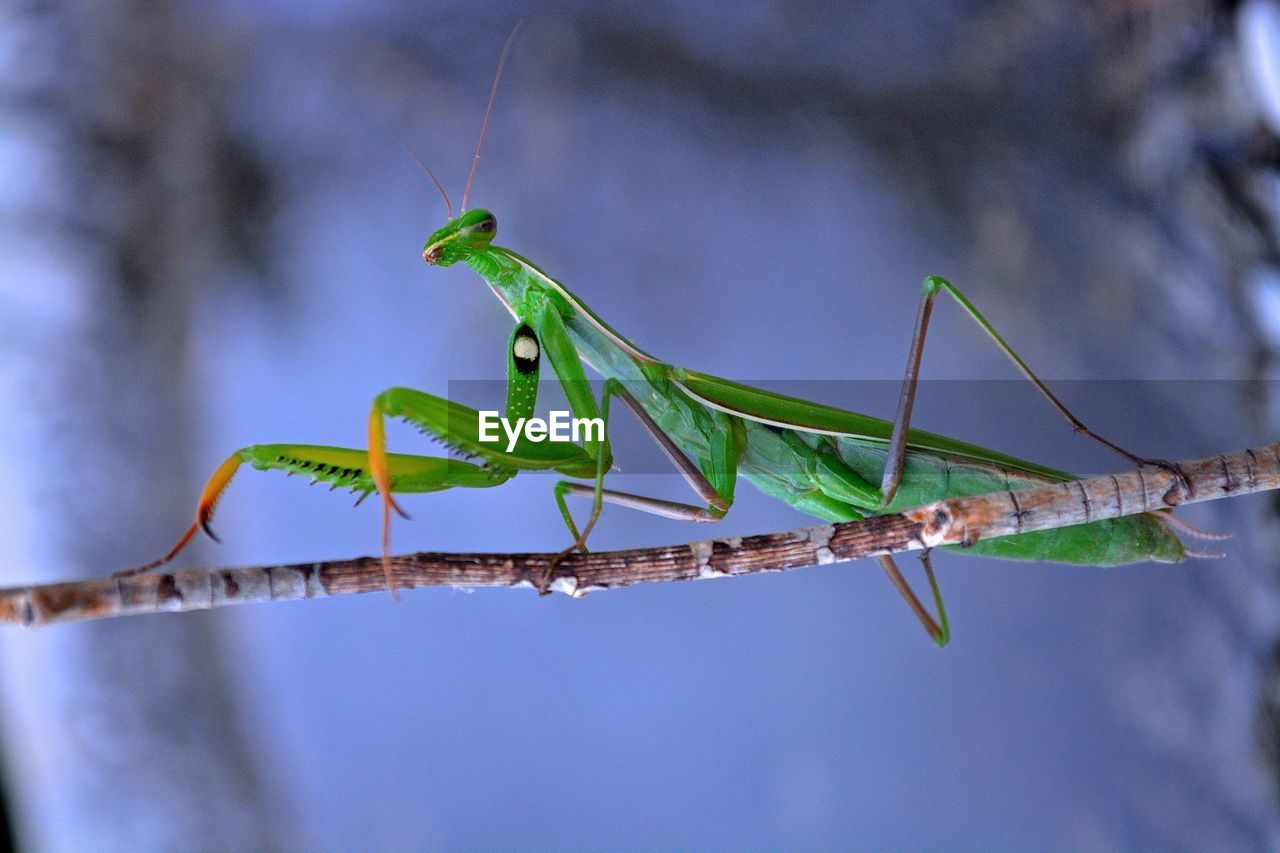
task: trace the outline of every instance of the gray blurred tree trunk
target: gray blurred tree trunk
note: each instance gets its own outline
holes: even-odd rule
[[[103,4],[6,4],[0,14],[0,134],[5,149],[0,165],[0,239],[4,260],[0,299],[0,551],[5,583],[28,583],[99,572],[156,554],[166,543],[138,536],[137,530],[181,529],[192,491],[180,468],[191,421],[182,407],[187,376],[181,359],[191,283],[207,273],[221,234],[216,208],[220,133],[199,76],[199,54],[174,31],[167,4],[122,1]],[[87,626],[82,630],[4,636],[2,689],[4,770],[19,843],[33,849],[260,849],[271,845],[270,824],[221,673],[224,658],[213,620],[160,618]]]

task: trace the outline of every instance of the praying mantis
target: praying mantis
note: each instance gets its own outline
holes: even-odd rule
[[[535,410],[544,354],[576,418],[603,422],[603,434],[576,442],[537,441],[525,436],[495,443],[483,439],[482,412],[461,403],[411,388],[392,387],[375,396],[369,414],[366,448],[266,443],[238,449],[215,470],[200,495],[194,521],[167,556],[134,571],[150,570],[174,558],[200,529],[217,541],[208,524],[216,504],[240,466],[279,471],[380,498],[382,519],[382,552],[388,588],[396,592],[389,558],[392,511],[403,514],[396,495],[501,486],[522,471],[554,471],[566,478],[555,483],[552,494],[573,540],[559,557],[584,549],[606,503],[690,522],[718,522],[731,510],[739,476],[770,496],[828,522],[843,522],[946,498],[1076,480],[1073,475],[972,444],[909,428],[925,340],[936,297],[945,294],[961,308],[1076,430],[1138,464],[1175,469],[1167,462],[1134,455],[1086,427],[1050,390],[960,290],[938,275],[925,278],[895,418],[888,421],[752,387],[668,363],[640,348],[597,315],[573,292],[524,256],[494,243],[498,222],[491,211],[466,207],[497,89],[517,27],[503,48],[458,213],[435,175],[419,160],[446,203],[447,222],[427,238],[422,255],[427,265],[445,267],[462,262],[476,272],[515,319],[507,345],[506,419],[530,418]],[[1106,566],[1142,561],[1177,562],[1188,554],[1163,511],[972,543],[967,551],[1001,558]],[[696,495],[697,502],[683,503],[605,488],[604,480],[613,463],[607,429],[617,402],[630,411]],[[930,615],[889,555],[876,558],[934,642],[946,646],[951,628],[927,551],[922,559],[937,616]],[[436,457],[387,452],[385,419],[403,419],[466,458]],[[565,501],[570,495],[591,497],[590,517],[580,527]],[[605,379],[599,400],[589,384],[584,363]],[[556,565],[553,561],[541,585],[547,592]]]

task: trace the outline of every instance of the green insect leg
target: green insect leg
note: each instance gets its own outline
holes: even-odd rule
[[[674,519],[698,522],[718,522],[732,506],[738,461],[745,449],[745,439],[740,422],[720,415],[723,422],[708,431],[710,454],[705,472],[677,446],[619,381],[611,378],[605,382],[600,408],[607,440],[611,403],[615,396],[629,409],[694,491],[706,503],[701,506],[670,501],[603,488],[606,455],[596,457],[595,485],[559,481],[554,492],[559,510],[574,538],[574,543],[559,554],[545,572],[542,587],[545,592],[556,565],[566,556],[577,551],[585,551],[587,539],[599,519],[604,502]],[[593,498],[591,515],[580,532],[564,499],[568,494],[589,495]]]
[[[1142,457],[1132,453],[1088,428],[1046,385],[959,289],[941,277],[929,276],[925,280],[908,356],[907,365],[891,436],[881,488],[883,496],[880,508],[887,507],[892,500],[900,482],[907,447],[909,427],[918,380],[924,344],[934,303],[939,293],[947,293],[990,338],[1000,350],[1068,422],[1074,431],[1083,434],[1136,464],[1168,470],[1174,475],[1180,488],[1190,488],[1185,476],[1172,462]]]
[[[219,541],[209,525],[215,506],[243,463],[262,471],[276,470],[303,477],[314,483],[326,483],[333,489],[344,488],[366,496],[376,488],[367,466],[368,451],[349,448],[294,444],[263,444],[243,448],[230,455],[214,472],[205,485],[199,498],[194,521],[172,549],[161,559],[117,574],[128,575],[149,571],[169,562],[183,550],[197,532],[202,531],[215,541]],[[498,485],[507,479],[475,465],[458,460],[401,454],[388,454],[386,460],[390,489],[400,493],[437,491],[455,487],[482,488]]]

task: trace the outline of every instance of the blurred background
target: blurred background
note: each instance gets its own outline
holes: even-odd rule
[[[1275,222],[1280,190],[1280,10],[1273,2],[712,2],[78,2],[0,6],[0,580],[13,585],[105,574],[161,555],[187,523],[203,478],[234,448],[261,441],[361,445],[369,400],[391,384],[443,393],[503,376],[510,317],[470,270],[426,268],[421,244],[445,219],[442,202],[399,142],[417,149],[458,200],[502,41],[523,16],[470,200],[497,213],[499,242],[533,259],[644,348],[673,362],[744,381],[841,380],[829,401],[889,417],[923,276],[952,278],[1094,429],[1141,453],[1180,459],[1274,440],[1280,299]],[[1277,845],[1277,533],[1274,502],[1255,496],[1185,512],[1196,524],[1237,533],[1224,560],[1098,569],[938,557],[956,639],[939,653],[870,561],[741,579],[544,600],[527,591],[422,591],[123,620],[0,633],[0,753],[11,838],[25,849],[779,846],[948,847],[1252,847]],[[1121,461],[1073,434],[952,304],[939,304],[916,425],[1085,474],[1123,469]],[[378,511],[294,479],[245,471],[227,493],[215,522],[225,545],[197,544],[182,566],[251,565],[357,556],[377,549]],[[551,550],[566,544],[547,477],[524,476],[499,490],[410,497],[396,550]],[[690,541],[710,531],[612,509],[591,543],[598,549]],[[744,486],[716,536],[782,530],[811,521]],[[678,478],[624,472],[614,485],[682,499]],[[435,451],[411,430],[395,429],[394,449]]]

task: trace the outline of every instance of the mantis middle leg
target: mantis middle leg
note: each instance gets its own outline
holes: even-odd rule
[[[693,491],[706,503],[702,506],[669,501],[602,488],[605,468],[599,459],[593,486],[565,481],[556,484],[555,493],[558,507],[575,541],[565,553],[585,549],[586,542],[601,513],[603,503],[611,503],[674,519],[699,522],[715,522],[721,520],[732,506],[737,464],[743,450],[742,440],[709,442],[713,458],[709,465],[721,480],[719,487],[708,478],[698,466],[661,428],[620,381],[611,378],[605,381],[600,407],[607,434],[611,399],[617,397],[636,418]],[[567,494],[592,495],[593,501],[589,519],[580,533],[564,500]]]
[[[611,379],[606,381],[601,406],[607,428],[611,398],[617,397],[633,414],[695,492],[706,502],[702,507],[602,488],[603,469],[598,468],[595,485],[560,481],[556,487],[556,499],[561,512],[576,542],[560,556],[582,547],[606,502],[677,520],[715,522],[721,520],[732,506],[733,480],[717,488],[692,459],[679,448],[620,382]],[[813,460],[813,493],[803,501],[796,500],[796,506],[835,523],[862,516],[854,501],[865,501],[874,490],[834,454],[824,452],[824,445],[807,443],[802,436],[785,432],[782,437],[797,455]],[[939,618],[935,622],[899,570],[892,558],[886,555],[878,558],[885,573],[929,634],[940,647],[948,644],[950,633],[945,607],[930,563],[924,557],[926,572]],[[730,439],[711,446],[720,453],[709,468],[733,478],[744,447],[740,438],[736,442]],[[564,500],[565,494],[592,495],[592,514],[580,535]],[[715,434],[725,435],[741,429],[736,419],[728,418]],[[544,591],[554,570],[554,562],[542,580]]]

